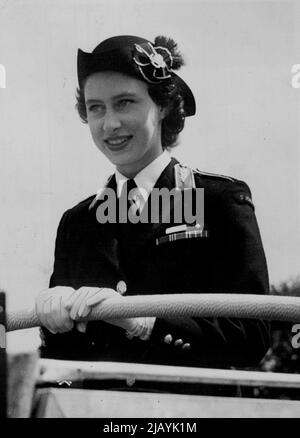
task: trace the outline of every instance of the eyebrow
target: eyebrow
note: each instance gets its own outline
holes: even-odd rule
[[[116,100],[125,97],[129,97],[136,98],[136,94],[135,93],[127,92],[123,92],[125,93],[121,93],[112,97],[113,100]],[[86,104],[97,103],[102,102],[102,100],[100,99],[89,99],[85,102]]]

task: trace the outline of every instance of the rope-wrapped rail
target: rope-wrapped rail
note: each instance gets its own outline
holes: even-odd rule
[[[135,317],[142,316],[156,316],[161,318],[186,317],[211,317],[250,318],[267,320],[288,321],[295,323],[300,322],[300,297],[245,294],[202,294],[177,294],[143,295],[111,298],[102,303],[94,308],[88,318],[88,320],[100,320]],[[10,331],[40,326],[40,322],[33,307],[31,309],[9,312],[7,316],[7,330]]]

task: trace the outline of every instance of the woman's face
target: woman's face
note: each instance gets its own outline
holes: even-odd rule
[[[84,90],[88,122],[93,139],[97,146],[122,174],[129,177],[133,177],[158,156],[162,153],[161,136],[161,124],[166,112],[155,104],[148,93],[148,88],[146,83],[118,72],[106,71],[96,73],[88,77]]]

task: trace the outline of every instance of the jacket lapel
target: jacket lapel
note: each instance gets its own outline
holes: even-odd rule
[[[162,234],[169,224],[161,222],[161,212],[159,212],[159,218],[155,221],[151,222],[151,193],[144,207],[148,213],[148,223],[140,223],[129,226],[128,240],[129,239],[136,241],[137,248],[140,248],[151,240],[155,241],[156,236]],[[160,189],[165,188],[168,190],[172,190],[175,186],[174,171],[174,167],[178,162],[176,159],[172,158],[171,161],[161,174],[156,183],[153,189]],[[173,208],[171,205],[170,217],[172,217]],[[130,244],[130,240],[126,241]]]
[[[119,242],[118,223],[111,223],[101,224],[97,219],[97,209],[104,201],[101,196],[103,189],[108,188],[112,189],[115,193],[117,192],[116,187],[116,180],[114,174],[109,177],[105,186],[102,190],[99,190],[91,205],[90,205],[89,209],[94,217],[96,224],[95,234],[96,244],[97,251],[101,260],[105,260],[113,270],[113,272],[117,272],[122,275],[120,264],[119,255]]]
[[[154,188],[159,190],[164,188],[170,191],[175,188],[174,167],[178,162],[175,158],[171,158],[171,161],[162,173],[155,184]],[[151,227],[150,227],[152,234],[151,238],[155,238],[156,234],[161,234],[164,229],[168,227],[168,224],[162,222],[162,216],[164,215],[164,211],[168,211],[170,213],[170,217],[172,217],[173,205],[161,206],[163,207],[158,213],[158,220],[153,223],[150,223]],[[146,205],[148,209],[149,215],[149,222],[151,222],[151,216],[150,212],[151,208],[150,206],[151,200],[151,194]]]
[[[161,223],[161,219],[157,222],[151,223],[151,213],[150,209],[151,195],[143,208],[148,209],[148,222],[133,224],[129,223],[125,224],[107,224],[103,225],[99,224],[98,228],[102,243],[100,251],[104,251],[109,253],[109,262],[114,265],[115,269],[120,270],[120,257],[123,261],[125,258],[132,259],[140,256],[145,246],[152,242],[155,246],[156,237],[161,236],[170,225],[167,223]],[[161,174],[154,187],[156,189],[166,188],[167,190],[171,190],[175,188],[174,167],[178,162],[173,156],[170,162]],[[113,189],[117,194],[117,187],[115,175],[111,175],[105,187]],[[98,200],[96,196],[93,202],[92,209],[95,213],[97,208],[101,203],[101,194],[98,193]],[[170,217],[172,217],[173,206],[171,204],[170,213]],[[117,210],[117,223],[118,221],[118,208]]]

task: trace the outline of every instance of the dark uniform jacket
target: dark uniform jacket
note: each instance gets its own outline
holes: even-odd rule
[[[70,286],[76,289],[85,286],[116,288],[117,283],[122,279],[127,285],[126,295],[172,293],[242,293],[267,294],[269,289],[266,261],[249,189],[244,182],[225,177],[194,171],[196,187],[204,188],[204,209],[206,237],[164,242],[157,246],[157,239],[166,235],[165,230],[171,224],[127,224],[121,228],[119,224],[100,224],[96,217],[97,204],[89,209],[94,197],[90,197],[64,213],[58,228],[56,243],[54,271],[49,286]],[[88,323],[87,331],[84,335],[75,329],[67,333],[54,335],[42,328],[42,356],[62,359],[99,360],[152,363],[175,365],[215,367],[245,367],[257,365],[268,349],[268,326],[264,321],[246,319],[212,318],[187,318],[165,319],[157,318],[149,342],[135,338],[129,341],[123,329],[101,321]],[[171,189],[175,187],[174,167],[177,162],[173,157],[154,187]],[[190,345],[190,349],[183,349],[173,344],[177,338]],[[116,183],[114,175],[107,185],[116,191]],[[170,334],[173,340],[171,344],[164,342],[165,337]]]

